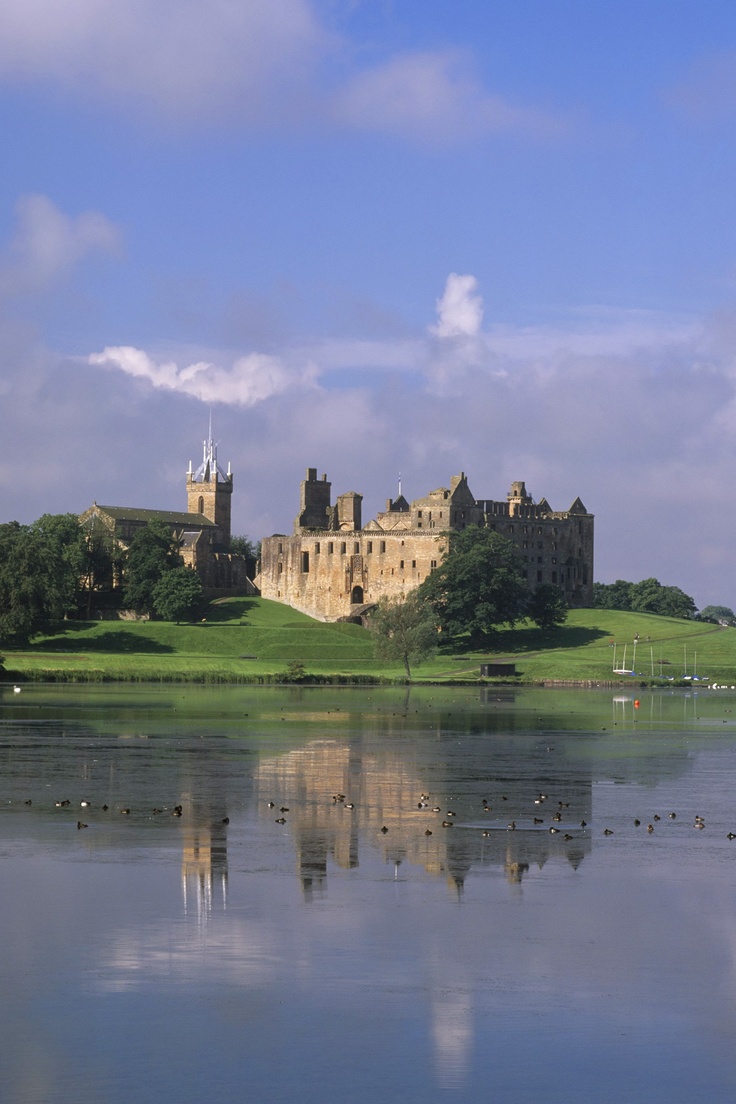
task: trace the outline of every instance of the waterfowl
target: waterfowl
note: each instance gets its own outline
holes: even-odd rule
[[[436,813],[437,813],[441,812],[441,808],[439,807],[434,807],[432,811]]]
[[[671,812],[669,815],[669,818],[674,820],[675,818],[676,820],[676,814],[675,812]]]
[[[533,823],[536,824],[543,824],[544,822],[543,818],[534,817],[533,819]]]
[[[653,824],[649,824],[647,827],[648,834],[649,833],[653,833],[654,829],[654,828]]]
[[[609,836],[613,834],[614,834],[612,829],[606,828],[603,833],[605,836]]]
[[[659,815],[655,814],[653,818],[654,821],[658,821],[662,818]]]
[[[383,835],[387,834],[389,830],[387,826],[383,825],[381,829],[380,830]]]
[[[727,836],[728,839],[731,840],[736,839],[736,833],[730,832],[729,832]]]
[[[124,808],[120,809],[120,814],[123,815],[129,815],[130,813],[130,809],[128,808]]]
[[[30,799],[26,799],[23,803],[29,806],[32,804],[32,800]]]
[[[107,804],[103,804],[102,807],[101,807],[103,811],[108,811],[108,807],[109,808]]]
[[[283,806],[281,806],[279,811],[282,813],[289,811],[289,807]]]
[[[640,826],[641,822],[638,818],[635,818],[634,823],[635,826]]]
[[[275,803],[273,801],[269,801],[267,804],[268,809],[269,808],[273,808],[275,807]]]
[[[560,830],[554,827],[550,827],[549,829],[549,833],[552,834],[558,834]]]
[[[222,819],[221,823],[225,825],[229,824],[231,819],[227,816],[223,818]]]
[[[587,822],[585,820],[581,820],[580,825],[583,829],[584,828],[587,826]]]
[[[344,807],[349,810],[355,809],[354,808],[354,804],[352,803],[346,803]]]
[[[282,816],[283,817],[277,818],[275,822],[282,825],[286,823],[286,818]]]
[[[442,823],[442,827],[448,828],[453,826],[453,822],[451,821],[443,820]]]
[[[424,834],[426,835],[424,836],[430,836],[432,835],[432,831],[430,829],[426,829]]]
[[[88,827],[88,825],[78,820],[77,825],[77,829],[83,829]]]
[[[553,815],[552,820],[556,822],[561,822],[562,818],[560,813],[557,813]]]

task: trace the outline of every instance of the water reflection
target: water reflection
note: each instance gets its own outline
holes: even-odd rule
[[[0,695],[0,976],[9,999],[0,1013],[0,1059],[10,1100],[26,1101],[241,1098],[323,1100],[330,1085],[357,1102],[496,1095],[510,1103],[533,1099],[542,1083],[549,1101],[728,1099],[736,1070],[732,1044],[736,1036],[736,852],[731,841],[736,733],[733,696],[576,694],[413,691],[119,691],[31,688],[20,703]],[[77,830],[82,799],[89,829]],[[706,830],[693,829],[694,814],[704,815]],[[645,823],[661,814],[650,836]]]

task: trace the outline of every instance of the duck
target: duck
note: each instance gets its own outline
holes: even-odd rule
[[[606,828],[603,833],[605,836],[609,836],[613,834],[614,834],[612,829]]]
[[[424,833],[426,837],[427,836],[431,836],[433,834],[431,830],[427,828]]]
[[[387,834],[389,830],[387,826],[383,825],[380,830],[383,835]]]
[[[77,829],[83,829],[88,827],[88,824],[86,824],[78,820],[77,825]]]
[[[560,830],[554,827],[550,827],[549,829],[549,833],[552,834],[558,834]]]
[[[286,818],[282,816],[283,817],[277,818],[276,819],[275,823],[279,824],[283,824],[282,825],[286,823]]]
[[[442,827],[447,828],[454,826],[452,821],[443,820],[442,823]]]

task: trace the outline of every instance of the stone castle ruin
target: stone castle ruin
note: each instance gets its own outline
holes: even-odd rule
[[[338,496],[333,506],[328,476],[317,479],[317,469],[309,468],[301,486],[300,508],[292,536],[276,535],[262,540],[259,584],[262,597],[280,601],[324,622],[357,617],[384,596],[402,598],[418,586],[442,560],[447,551],[447,533],[471,525],[485,526],[512,540],[520,553],[524,575],[531,587],[547,582],[559,586],[571,606],[585,607],[593,604],[594,519],[578,497],[567,511],[553,511],[544,497],[536,504],[521,481],[513,482],[504,502],[473,497],[464,473],[451,479],[449,488],[441,487],[410,503],[400,494],[366,526],[362,526],[362,495],[351,491]]]

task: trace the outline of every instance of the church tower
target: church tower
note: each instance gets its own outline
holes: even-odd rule
[[[203,459],[201,465],[194,472],[190,461],[187,473],[187,508],[189,513],[204,515],[219,528],[215,543],[222,550],[229,550],[231,535],[231,508],[233,485],[233,479],[229,463],[225,474],[219,469],[217,459],[217,447],[212,438],[211,420],[210,419],[209,437],[203,444]]]

